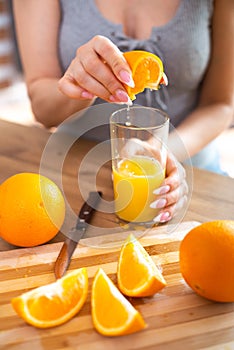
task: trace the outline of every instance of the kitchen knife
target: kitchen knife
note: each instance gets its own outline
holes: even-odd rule
[[[66,238],[57,258],[55,263],[54,270],[55,276],[57,279],[62,277],[65,273],[70,263],[71,258],[76,247],[81,238],[83,237],[89,222],[96,207],[102,196],[102,192],[90,192],[87,200],[82,206],[79,213],[77,221],[76,226],[71,229],[68,234],[68,237]]]

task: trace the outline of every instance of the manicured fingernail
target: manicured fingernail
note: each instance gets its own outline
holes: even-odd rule
[[[120,105],[125,105],[132,106],[133,103],[132,102],[130,99],[126,102],[120,102],[119,99],[116,99],[118,98],[112,95],[109,97],[109,101]]]
[[[158,208],[164,208],[167,202],[166,199],[162,198],[160,199],[159,199],[155,201],[150,204],[150,207],[155,209]]]
[[[171,216],[169,212],[165,212],[161,213],[153,219],[154,222],[158,222],[163,223],[168,221],[171,217]]]
[[[93,99],[95,96],[91,93],[87,91],[82,91],[81,96],[83,98],[89,99]]]
[[[132,103],[132,102],[129,97],[126,91],[119,89],[118,88],[115,92],[116,97],[118,98],[119,102],[123,102],[131,105]]]
[[[109,101],[114,102],[118,102],[117,98],[115,96],[111,95],[109,97]]]
[[[119,74],[121,79],[124,83],[130,87],[133,87],[131,88],[135,87],[135,84],[130,73],[128,71],[122,70],[121,70]]]
[[[153,191],[154,194],[158,195],[162,194],[166,194],[168,191],[169,193],[170,187],[169,185],[164,185],[166,186],[162,186]]]

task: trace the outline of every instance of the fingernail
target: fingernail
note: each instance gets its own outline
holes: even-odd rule
[[[160,208],[166,207],[165,206],[167,202],[166,199],[162,198],[160,199],[159,199],[155,201],[150,204],[150,208],[155,208],[153,209]]]
[[[154,194],[158,195],[162,194],[166,194],[168,191],[169,193],[170,187],[169,185],[164,185],[166,186],[162,186],[153,191]]]
[[[114,102],[118,102],[117,98],[115,96],[111,95],[109,97],[109,101]]]
[[[91,93],[87,91],[82,91],[81,96],[82,97],[88,99],[93,99],[94,97],[95,96]]]
[[[119,89],[118,88],[115,92],[116,97],[118,98],[119,102],[124,102],[131,105],[132,103],[132,102],[127,93],[126,92],[126,91]]]
[[[130,87],[133,87],[131,88],[135,87],[135,84],[130,73],[127,71],[123,70],[122,69],[119,73],[121,79],[124,83]]]
[[[109,98],[109,101],[120,105],[125,105],[132,106],[133,103],[132,102],[129,98],[129,101],[127,102],[120,102],[115,96],[111,95]]]
[[[163,223],[168,221],[171,217],[171,216],[169,212],[165,212],[161,213],[153,219],[154,222],[158,222]]]

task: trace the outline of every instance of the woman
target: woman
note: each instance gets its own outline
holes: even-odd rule
[[[136,103],[158,107],[166,110],[183,143],[196,164],[205,168],[218,170],[219,165],[215,146],[210,144],[231,122],[233,115],[233,103],[234,51],[233,47],[234,25],[234,0],[173,0],[136,0],[132,1],[100,0],[44,0],[38,1],[23,0],[13,2],[19,46],[29,94],[36,119],[48,127],[57,126],[72,114],[96,103],[100,103],[100,99],[110,102],[128,102],[128,97],[122,83],[133,84],[130,70],[120,51],[139,49],[151,51],[162,58],[169,81],[169,86],[152,93],[148,91],[138,95]],[[184,178],[178,175],[175,161],[169,158],[167,169],[167,177],[155,206],[162,206],[159,221],[168,221],[184,202],[187,190]],[[175,132],[170,132],[169,147],[180,162],[185,160],[178,147]]]

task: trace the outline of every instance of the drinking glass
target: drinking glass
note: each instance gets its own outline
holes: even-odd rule
[[[156,196],[153,192],[161,185],[165,177],[165,172],[167,156],[167,144],[169,125],[169,118],[166,113],[158,109],[141,106],[133,106],[120,109],[112,113],[110,119],[111,146],[113,183],[114,193],[115,211],[118,218],[126,222],[145,223],[153,223],[153,218],[157,216],[157,209],[150,208],[150,204],[156,200]]]

